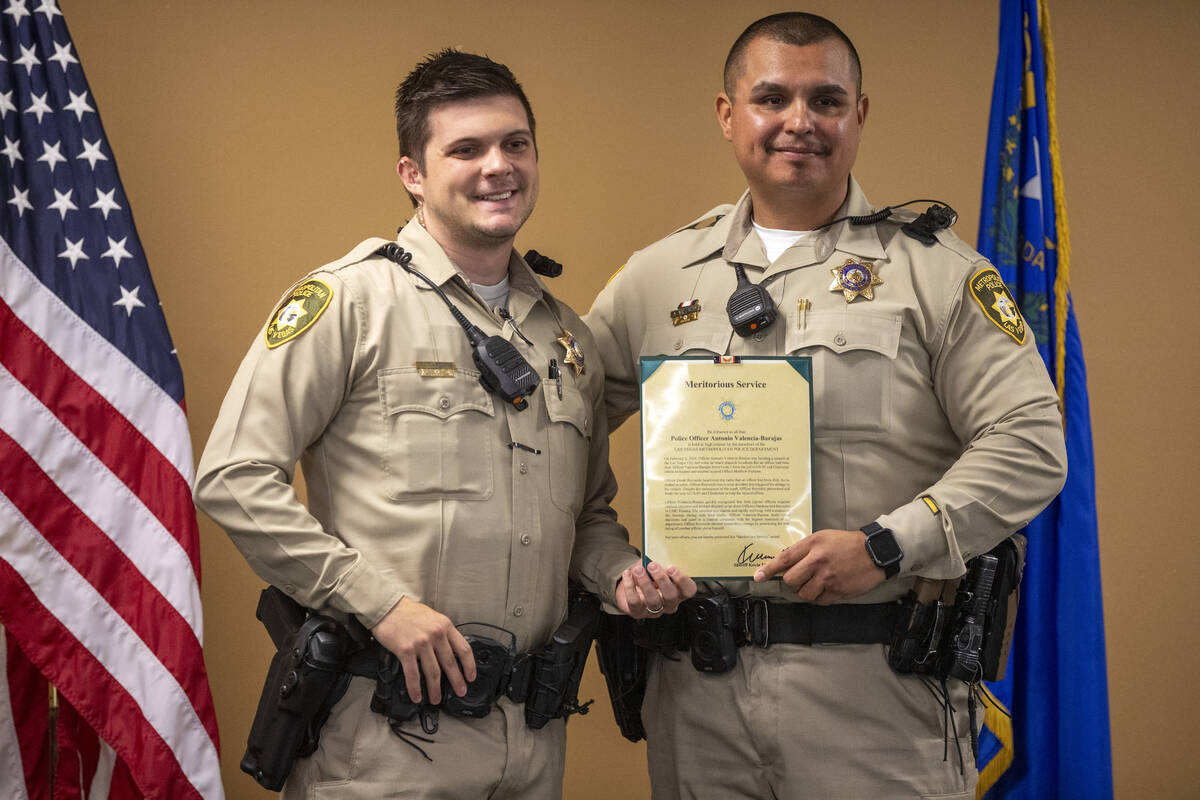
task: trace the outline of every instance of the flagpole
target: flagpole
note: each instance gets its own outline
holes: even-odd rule
[[[59,696],[56,687],[52,684],[48,684],[49,698],[49,719],[48,742],[49,764],[49,794],[50,800],[54,800],[55,794],[55,781],[58,763],[57,725],[59,714]]]

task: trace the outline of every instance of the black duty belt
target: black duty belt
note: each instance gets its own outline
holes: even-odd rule
[[[816,605],[807,603],[770,602],[764,598],[715,595],[690,599],[681,605],[678,613],[639,623],[636,638],[640,645],[659,651],[673,649],[688,650],[697,636],[721,636],[720,628],[727,630],[737,647],[750,645],[765,647],[775,644],[889,644],[903,615],[901,603]]]
[[[891,642],[896,625],[901,616],[901,605],[895,602],[876,604],[842,604],[823,606],[805,603],[772,603],[760,598],[738,598],[735,602],[735,620],[741,618],[744,643],[764,647],[774,643],[803,644],[886,644]]]

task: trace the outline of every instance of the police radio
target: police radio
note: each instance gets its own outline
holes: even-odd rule
[[[776,320],[776,307],[768,292],[763,286],[751,284],[741,263],[733,263],[737,279],[737,287],[728,299],[726,308],[730,323],[736,333],[743,337],[749,337],[771,325]]]
[[[518,411],[527,408],[528,403],[525,398],[535,390],[540,381],[539,376],[514,346],[506,340],[498,336],[486,336],[481,329],[471,323],[434,282],[418,270],[410,266],[412,255],[397,244],[392,242],[379,247],[374,253],[384,256],[412,274],[424,280],[446,304],[456,320],[464,330],[472,349],[472,358],[480,373],[479,380],[486,391],[499,396],[513,404]]]

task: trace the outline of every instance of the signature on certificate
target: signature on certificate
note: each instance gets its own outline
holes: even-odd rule
[[[739,554],[734,565],[736,567],[742,567],[753,566],[763,562],[771,560],[774,556],[772,554],[753,551],[751,549],[754,545],[751,543],[745,546]]]

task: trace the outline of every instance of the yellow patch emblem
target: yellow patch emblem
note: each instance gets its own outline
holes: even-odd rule
[[[1024,344],[1027,334],[1027,329],[1016,302],[1001,278],[994,268],[988,267],[978,272],[971,278],[970,285],[971,294],[989,319],[1019,344]]]
[[[308,280],[298,286],[276,312],[267,326],[265,337],[268,348],[275,348],[295,338],[313,325],[327,307],[332,297],[333,293],[329,286],[319,280]]]

